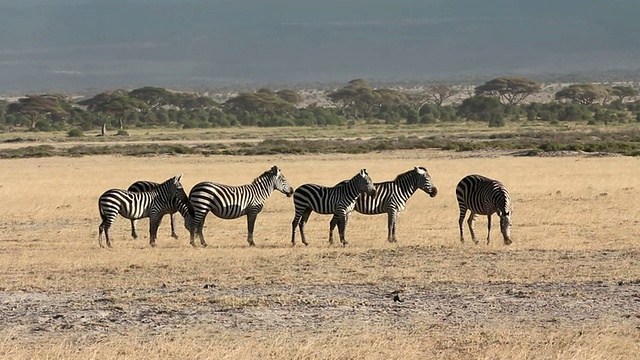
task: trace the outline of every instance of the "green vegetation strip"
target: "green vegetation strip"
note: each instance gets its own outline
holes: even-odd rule
[[[264,155],[287,154],[317,154],[338,153],[357,154],[393,150],[426,149],[438,149],[462,152],[466,151],[493,150],[520,150],[520,155],[537,156],[548,152],[567,151],[581,151],[589,153],[612,153],[633,156],[640,156],[640,132],[634,131],[611,133],[589,132],[565,132],[557,133],[544,131],[518,134],[513,133],[493,134],[468,134],[463,137],[437,135],[426,137],[380,137],[368,139],[350,139],[290,140],[270,139],[255,143],[239,142],[222,144],[213,142],[208,144],[185,145],[173,143],[169,144],[89,145],[81,145],[70,147],[58,147],[51,145],[28,146],[20,148],[0,150],[0,158],[30,158],[35,157],[109,155],[138,156],[173,155]]]

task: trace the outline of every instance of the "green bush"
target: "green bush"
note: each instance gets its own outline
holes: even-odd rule
[[[79,128],[75,128],[68,131],[67,134],[68,137],[82,137],[84,136],[84,132],[80,129]]]

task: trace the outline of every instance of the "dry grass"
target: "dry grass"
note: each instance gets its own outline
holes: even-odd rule
[[[582,158],[455,157],[445,152],[411,151],[355,155],[278,156],[266,157],[103,157],[2,160],[0,176],[0,308],[9,310],[29,301],[33,314],[0,317],[0,358],[116,358],[238,358],[349,359],[353,358],[606,359],[630,358],[638,354],[640,340],[638,302],[640,291],[638,196],[640,165],[635,157]],[[177,241],[169,237],[168,217],[159,230],[158,248],[149,248],[146,220],[139,223],[140,240],[130,239],[128,222],[119,217],[112,229],[114,249],[99,249],[97,242],[97,197],[108,188],[125,188],[136,179],[162,180],[181,172],[186,189],[203,180],[234,184],[245,184],[276,163],[294,186],[308,182],[332,185],[366,167],[375,181],[387,180],[415,166],[427,166],[440,193],[435,199],[417,192],[399,218],[398,245],[386,243],[386,217],[353,214],[347,229],[348,248],[327,247],[328,216],[313,214],[307,227],[310,246],[290,248],[292,201],[275,192],[258,218],[255,236],[256,248],[247,247],[245,220],[224,221],[209,215],[204,231],[210,247],[191,249],[180,217]],[[504,247],[496,227],[491,245],[459,244],[454,190],[457,181],[472,172],[503,180],[515,200],[513,246]],[[399,289],[407,300],[400,307],[383,295]],[[600,301],[617,292],[622,287],[625,295],[612,301],[610,314]],[[476,227],[480,239],[486,235],[486,218],[479,218]],[[107,316],[81,315],[94,306]],[[464,308],[483,309],[478,303],[487,304],[487,309],[476,314]],[[598,283],[609,289],[600,298]]]

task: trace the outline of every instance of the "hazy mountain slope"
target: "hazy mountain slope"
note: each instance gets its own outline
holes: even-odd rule
[[[174,1],[128,0],[104,1],[58,0],[55,5],[43,0],[20,1],[0,0],[0,91],[30,89],[138,86],[150,84],[166,86],[218,82],[262,82],[345,81],[357,77],[388,79],[426,78],[504,73],[562,73],[586,70],[635,69],[640,52],[640,26],[633,16],[640,8],[636,0],[602,1],[589,0],[549,1],[498,0],[485,2],[470,0],[432,1],[332,0],[323,1],[261,0]]]

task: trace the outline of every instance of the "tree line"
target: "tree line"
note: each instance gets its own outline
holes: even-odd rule
[[[409,124],[425,124],[469,121],[485,123],[493,128],[503,126],[510,121],[544,121],[554,123],[564,121],[577,121],[591,124],[636,122],[640,120],[640,102],[637,89],[628,85],[572,84],[558,90],[551,101],[524,101],[541,91],[541,84],[523,77],[499,77],[475,87],[472,95],[463,97],[460,88],[445,84],[436,84],[417,89],[374,88],[364,79],[351,80],[344,87],[325,92],[323,102],[306,102],[299,92],[287,89],[275,90],[264,88],[253,91],[241,92],[221,102],[209,97],[183,92],[175,92],[159,87],[144,87],[131,90],[109,90],[78,101],[59,94],[26,95],[13,102],[0,100],[0,131],[18,130],[49,131],[69,130],[70,135],[81,136],[83,131],[100,130],[103,136],[107,131],[154,127],[201,128],[243,126],[320,126],[362,123]]]

